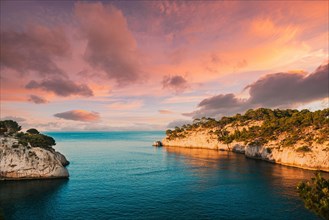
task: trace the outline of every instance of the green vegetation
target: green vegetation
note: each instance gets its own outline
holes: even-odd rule
[[[21,126],[19,126],[17,122],[12,120],[3,120],[5,121],[0,121],[0,135],[11,135],[21,130]]]
[[[55,145],[56,145],[55,141],[52,137],[42,134],[35,134],[23,133],[19,133],[19,134],[15,136],[18,138],[19,142],[19,144],[21,144],[25,146],[28,146],[29,143],[31,147],[33,147],[50,148]]]
[[[313,177],[310,181],[304,182],[302,182],[298,184],[297,188],[299,195],[302,199],[304,202],[306,208],[312,211],[319,216],[324,219],[329,219],[329,179],[327,180],[323,178],[319,172],[317,173],[316,173],[314,179]]]
[[[306,152],[313,151],[307,146],[303,146],[296,149],[298,150],[295,151],[300,152]]]
[[[312,142],[323,143],[327,140],[329,140],[329,108],[312,112],[308,110],[301,110],[301,111],[289,109],[285,110],[275,109],[273,110],[264,108],[260,108],[255,110],[250,109],[244,115],[238,114],[231,117],[223,117],[219,120],[208,118],[195,119],[192,124],[183,125],[181,128],[176,127],[174,130],[167,130],[166,133],[169,140],[186,136],[187,132],[206,128],[211,130],[210,133],[217,135],[218,140],[224,144],[228,144],[234,141],[240,141],[250,145],[262,145],[271,140],[276,140],[280,135],[285,137],[280,142],[281,146],[291,146],[300,140],[305,141],[311,148]],[[311,131],[317,130],[317,136]],[[231,130],[230,132],[227,130],[228,124]],[[300,150],[306,151],[306,148]],[[308,128],[311,132],[307,132]]]
[[[26,131],[26,132],[30,134],[39,134],[40,133],[37,129],[33,128],[29,129]]]
[[[4,121],[0,121],[0,135],[2,135],[6,137],[14,137],[18,139],[18,143],[24,145],[24,146],[39,147],[47,149],[49,149],[56,144],[55,140],[51,137],[40,133],[37,129],[33,128],[27,130],[26,133],[22,132],[18,132],[21,130],[21,126],[19,126],[17,122],[10,120],[6,120]],[[11,147],[18,147],[18,145],[14,145]]]

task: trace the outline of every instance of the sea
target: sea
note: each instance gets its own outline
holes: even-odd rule
[[[123,132],[50,132],[46,134],[55,138],[57,144],[54,148],[64,154],[70,162],[68,168],[70,175],[69,179],[8,181],[0,181],[0,210],[5,220],[36,220],[43,219],[48,220],[57,219],[61,220],[142,219],[269,219],[277,220],[281,219],[304,220],[318,219],[316,215],[304,208],[303,203],[296,192],[296,186],[301,180],[310,179],[315,172],[246,158],[243,154],[203,149],[196,149],[173,147],[152,147],[153,141],[160,140],[166,135],[163,131],[125,131]]]

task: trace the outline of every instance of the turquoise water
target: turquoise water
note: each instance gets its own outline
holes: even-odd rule
[[[150,145],[155,140],[160,140],[164,136],[164,132],[63,132],[61,133],[47,133],[56,139],[57,144],[55,148],[67,156],[71,163],[68,167],[70,174],[70,180],[51,180],[15,181],[0,182],[0,206],[6,219],[98,219],[249,219],[317,219],[315,215],[306,210],[296,194],[295,187],[300,180],[310,178],[314,172],[248,159],[239,154],[197,149],[171,148],[155,148]]]

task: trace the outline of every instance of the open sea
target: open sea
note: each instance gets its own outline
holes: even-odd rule
[[[297,197],[296,186],[300,180],[312,178],[314,172],[245,158],[244,155],[227,152],[199,149],[173,148],[158,148],[150,146],[154,140],[160,140],[165,136],[164,132],[135,132],[48,132],[47,134],[55,138],[57,143],[55,149],[64,154],[71,163],[68,168],[71,177],[67,180],[46,180],[12,181],[0,182],[0,207],[6,220],[14,219],[21,220],[81,219],[85,220],[118,219],[269,219],[275,220],[282,219],[302,220],[318,219],[314,214],[304,208],[302,201]]]

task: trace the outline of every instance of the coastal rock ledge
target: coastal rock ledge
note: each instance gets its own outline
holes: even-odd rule
[[[192,124],[183,125],[174,129],[166,131],[166,137],[162,140],[163,146],[172,146],[194,148],[203,148],[226,151],[231,151],[243,154],[247,157],[299,168],[329,172],[329,108],[312,112],[306,109],[302,110],[285,109],[285,110],[260,108],[255,110],[251,109],[247,111],[244,115],[238,114],[228,117],[223,117],[219,120],[208,118],[195,119]]]
[[[279,147],[276,141],[272,141],[265,145],[245,145],[241,142],[233,142],[229,144],[225,144],[221,143],[211,135],[207,134],[209,132],[202,131],[197,132],[189,132],[186,138],[171,140],[164,138],[162,142],[164,146],[173,147],[202,148],[215,150],[230,151],[243,154],[249,158],[258,159],[283,165],[313,170],[319,170],[329,172],[329,142],[327,141],[323,144],[313,144],[312,151],[300,151],[297,149],[304,145],[300,144],[289,147]]]
[[[9,180],[32,179],[66,178],[70,177],[69,176],[68,170],[64,167],[69,164],[64,155],[57,152],[51,147],[45,148],[26,146],[19,144],[17,139],[13,137],[0,137],[0,180]]]

